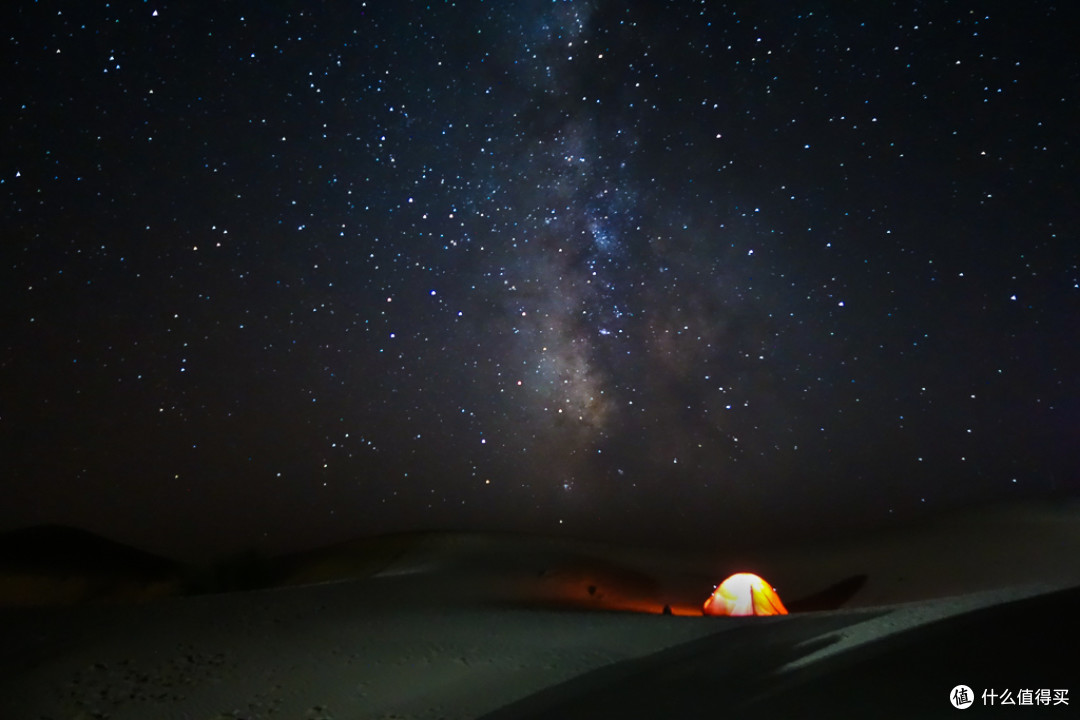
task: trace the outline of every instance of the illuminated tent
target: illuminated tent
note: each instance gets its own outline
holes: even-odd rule
[[[704,614],[718,616],[787,615],[787,611],[776,592],[763,578],[751,573],[737,573],[729,577],[720,584],[704,605]]]

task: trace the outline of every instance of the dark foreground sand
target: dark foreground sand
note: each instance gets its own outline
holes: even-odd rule
[[[964,716],[1076,717],[1080,683],[1080,507],[1060,504],[989,508],[946,517],[918,527],[807,547],[691,555],[638,550],[531,537],[490,535],[420,535],[377,546],[357,543],[307,556],[290,569],[293,581],[336,580],[250,592],[171,598],[136,605],[12,608],[0,612],[0,718],[7,720],[222,718],[429,718],[938,717],[958,714],[947,699],[954,685],[967,684],[980,696],[983,690],[1068,690],[1068,705],[985,706],[979,696]],[[708,592],[728,571],[757,570],[775,585],[793,614],[776,618],[704,618],[698,612]]]

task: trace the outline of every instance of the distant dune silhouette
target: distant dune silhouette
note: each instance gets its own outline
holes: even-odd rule
[[[0,606],[70,605],[88,603],[134,602],[175,594],[182,590],[187,570],[181,563],[124,544],[82,529],[58,525],[32,526],[0,534]]]
[[[81,573],[115,575],[166,576],[180,569],[180,563],[110,539],[86,530],[62,525],[41,525],[0,533],[0,572],[64,573]]]

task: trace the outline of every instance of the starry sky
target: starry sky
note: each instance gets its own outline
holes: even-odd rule
[[[800,533],[885,523],[937,509],[1004,499],[1077,492],[1080,420],[1079,63],[1068,2],[834,2],[395,1],[322,2],[27,1],[4,5],[0,198],[2,270],[0,528],[67,522],[175,556],[259,548],[276,552],[376,532],[432,528],[521,530],[647,542],[721,543],[734,532]]]

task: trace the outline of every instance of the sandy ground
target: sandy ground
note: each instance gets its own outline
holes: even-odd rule
[[[294,581],[325,581],[242,593],[173,598],[140,604],[9,609],[0,612],[0,718],[7,720],[293,718],[457,718],[690,717],[750,711],[756,717],[934,717],[958,712],[947,702],[950,688],[963,682],[975,690],[1068,689],[1070,705],[970,707],[968,713],[1069,717],[1080,701],[1080,664],[1074,658],[1080,631],[1080,506],[1033,504],[967,511],[914,527],[802,547],[765,548],[739,553],[672,553],[524,536],[427,534],[395,539],[392,549],[357,543],[307,555],[292,569]],[[713,584],[735,570],[757,571],[773,583],[793,614],[776,618],[704,618],[699,611]]]

